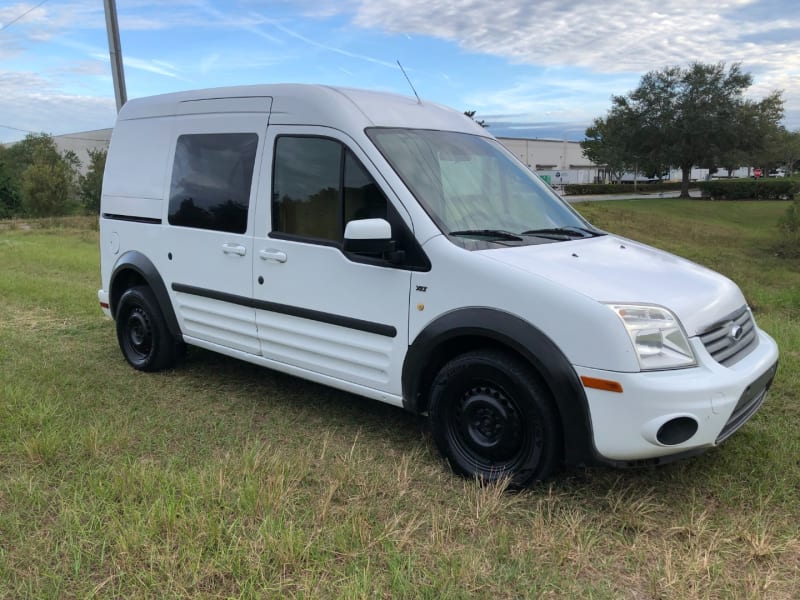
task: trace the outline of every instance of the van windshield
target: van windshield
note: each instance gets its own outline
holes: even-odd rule
[[[444,233],[453,237],[493,242],[505,245],[523,243],[539,243],[596,236],[600,234],[552,191],[548,186],[520,163],[496,140],[470,134],[444,131],[380,128],[368,128],[367,134]]]

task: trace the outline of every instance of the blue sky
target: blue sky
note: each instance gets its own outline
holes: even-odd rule
[[[693,61],[739,63],[755,78],[748,95],[759,99],[777,88],[784,91],[787,128],[800,130],[800,2],[796,0],[721,0],[715,4],[688,0],[558,0],[336,0],[169,0],[117,0],[128,98],[194,88],[257,83],[310,82],[412,93],[396,62],[401,61],[421,97],[463,110],[476,110],[495,135],[580,140],[587,125],[610,108],[610,95],[630,92],[646,71]],[[60,134],[113,126],[115,109],[102,0],[0,0],[0,143],[20,139],[30,130]]]

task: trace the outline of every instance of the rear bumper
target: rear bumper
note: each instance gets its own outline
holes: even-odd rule
[[[111,313],[109,305],[109,297],[108,293],[104,290],[98,290],[97,294],[101,309],[106,316],[111,317]]]

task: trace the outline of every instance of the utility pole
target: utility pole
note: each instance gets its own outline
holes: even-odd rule
[[[118,24],[116,5],[115,0],[104,0],[106,22],[112,74],[117,109],[118,113],[127,100],[127,96],[123,65]]]

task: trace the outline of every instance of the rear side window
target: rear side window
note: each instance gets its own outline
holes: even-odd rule
[[[387,218],[387,200],[373,179],[351,151],[338,141],[327,138],[280,136],[276,140],[273,176],[273,232],[321,241],[342,242],[345,224],[351,220],[370,218]]]
[[[246,232],[250,194],[258,137],[256,133],[221,133],[217,134],[190,134],[178,136],[170,189],[169,212],[169,223],[173,225],[222,231],[232,233],[242,233]]]

